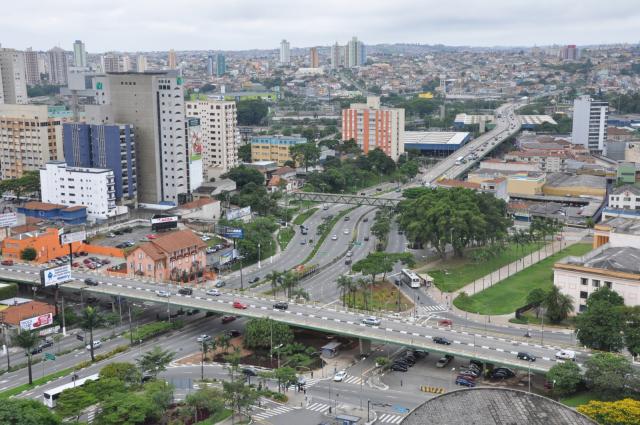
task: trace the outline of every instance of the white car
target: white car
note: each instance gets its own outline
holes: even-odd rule
[[[213,288],[206,291],[206,294],[212,296],[220,296],[221,294],[221,292],[217,289]]]
[[[211,336],[206,334],[201,334],[201,335],[197,337],[197,342],[205,342],[211,340]]]
[[[575,357],[576,353],[574,351],[570,350],[561,350],[555,353],[556,360],[557,359],[566,360],[570,360],[575,361]]]
[[[350,232],[350,230],[348,229],[344,229],[343,233],[346,235],[348,235]]]
[[[201,237],[201,240],[205,242],[211,240],[211,237],[205,235]]]
[[[337,235],[332,235],[331,239],[334,241],[336,241],[338,239]]]
[[[333,380],[336,382],[341,382],[346,378],[347,374],[348,373],[344,370],[337,372],[334,376]]]
[[[157,296],[161,297],[165,297],[167,298],[171,296],[171,292],[163,290],[157,290],[156,292]]]
[[[101,341],[98,339],[93,341],[93,346],[94,350],[101,347]],[[91,350],[91,345],[89,344],[87,344],[86,347],[87,350]]]

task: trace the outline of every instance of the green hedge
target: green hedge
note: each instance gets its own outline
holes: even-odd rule
[[[0,282],[3,286],[0,286],[0,299],[7,299],[15,297],[17,293],[17,286],[15,283],[7,282]]]
[[[149,323],[141,326],[137,329],[133,331],[133,338],[134,344],[140,340],[144,340],[143,341],[169,331],[182,328],[184,326],[184,322],[180,320],[175,320],[172,322],[168,322],[166,321]],[[126,338],[129,338],[131,334],[127,333],[123,336]]]

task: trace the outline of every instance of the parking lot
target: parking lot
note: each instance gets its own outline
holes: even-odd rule
[[[102,246],[108,246],[112,247],[125,248],[125,244],[132,246],[139,243],[148,241],[147,235],[157,234],[151,231],[151,226],[136,226],[99,234],[97,237],[91,240],[91,244]]]

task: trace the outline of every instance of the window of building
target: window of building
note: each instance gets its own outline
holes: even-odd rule
[[[583,299],[587,299],[588,297],[588,292],[586,291],[580,291],[580,298]]]
[[[586,278],[581,278],[581,285],[585,285],[584,286],[588,285],[588,279]]]
[[[604,285],[608,288],[611,289],[612,287],[612,282],[608,281],[604,281]]]
[[[586,311],[587,307],[586,305],[580,305],[579,308],[579,312],[583,312]]]
[[[600,280],[593,279],[592,282],[592,286],[595,288],[599,288],[600,286]]]

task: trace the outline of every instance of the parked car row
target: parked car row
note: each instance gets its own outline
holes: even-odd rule
[[[395,359],[391,366],[391,370],[403,372],[407,372],[409,368],[415,365],[416,361],[427,356],[429,353],[425,351],[421,350],[407,350],[402,356]]]

